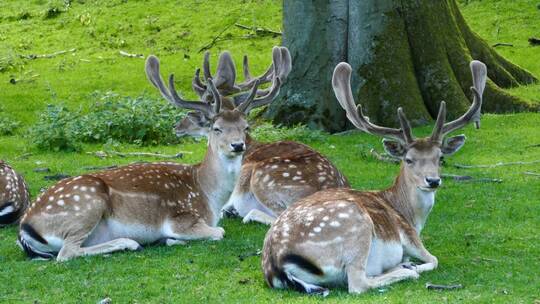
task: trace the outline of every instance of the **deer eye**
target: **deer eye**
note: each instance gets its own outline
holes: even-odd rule
[[[222,130],[219,128],[215,127],[214,126],[213,131],[218,134],[222,133]]]
[[[413,160],[408,158],[405,159],[406,164],[410,165],[413,164]]]
[[[247,126],[245,129],[246,132],[249,132],[251,130],[250,127],[251,126]]]

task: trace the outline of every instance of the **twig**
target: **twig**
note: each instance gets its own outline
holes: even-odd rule
[[[482,165],[472,165],[454,164],[454,167],[462,169],[479,168],[491,168],[503,166],[522,165],[528,165],[533,164],[540,163],[540,160],[534,160],[536,161],[524,162],[525,161],[507,162],[509,163],[499,162],[494,164]]]
[[[441,177],[446,178],[450,178],[454,180],[455,181],[468,181],[485,182],[500,183],[504,180],[497,178],[475,178],[471,176],[466,176],[451,174],[441,174]]]
[[[524,146],[527,148],[536,147],[540,147],[540,144],[531,144],[533,145]]]
[[[227,26],[216,36],[207,44],[202,47],[198,50],[198,53],[211,49],[219,40],[224,33],[233,25],[236,23],[232,23]]]
[[[136,54],[128,53],[124,51],[120,50],[119,53],[122,56],[132,58],[144,58],[144,55],[142,54]]]
[[[44,176],[44,179],[47,180],[60,180],[71,177],[70,175],[59,173],[61,174],[50,175]]]
[[[29,157],[33,155],[33,153],[25,153],[15,158],[17,160],[25,160],[29,158]]]
[[[262,36],[267,36],[269,35],[274,36],[278,36],[282,35],[282,32],[275,31],[267,28],[254,26],[252,27],[244,25],[237,23],[234,24],[234,25],[239,28],[252,31],[257,35]]]
[[[383,155],[379,153],[374,149],[370,149],[370,154],[380,161],[393,163],[397,164],[400,163],[400,160],[393,158],[389,156]]]
[[[344,136],[354,134],[362,132],[361,131],[357,129],[351,129],[349,130],[344,131],[340,132],[334,133],[331,135],[340,136]]]
[[[48,173],[50,172],[50,168],[46,167],[42,167],[44,168],[35,168],[34,167],[33,172],[40,173]]]
[[[86,152],[89,154],[102,158],[110,157],[114,156],[123,157],[148,157],[167,158],[169,159],[182,158],[184,154],[191,154],[194,152],[186,151],[182,151],[176,154],[172,155],[163,154],[159,153],[137,152],[120,152],[112,151],[108,152],[102,151],[96,151],[94,152]]]
[[[21,58],[29,59],[30,60],[42,58],[52,58],[62,54],[71,53],[76,51],[76,48],[74,48],[67,50],[63,50],[59,51],[49,54],[34,54],[24,55],[20,55]]]
[[[540,173],[538,173],[526,171],[527,172],[523,172],[523,174],[533,176],[540,177]]]
[[[496,43],[492,45],[492,47],[505,46],[513,47],[514,45],[510,43]]]
[[[110,166],[89,166],[81,168],[84,170],[104,170],[113,169],[119,167],[116,165],[112,165]]]
[[[532,37],[531,36],[528,40],[530,44],[531,45],[533,46],[540,45],[540,38]]]
[[[447,285],[443,285],[433,284],[428,282],[425,285],[428,290],[435,290],[439,291],[446,290],[452,290],[464,288],[462,284]]]

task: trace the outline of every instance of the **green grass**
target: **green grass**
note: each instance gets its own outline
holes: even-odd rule
[[[529,303],[540,300],[540,280],[536,273],[540,266],[540,238],[538,234],[540,215],[540,178],[524,175],[525,170],[540,173],[540,165],[501,167],[490,169],[455,169],[452,164],[489,164],[501,161],[530,161],[540,159],[540,148],[526,146],[540,143],[540,114],[525,113],[512,115],[484,115],[480,131],[467,126],[462,132],[469,136],[466,145],[457,155],[449,158],[443,172],[457,174],[504,179],[501,184],[445,181],[422,236],[428,249],[439,258],[440,265],[437,270],[422,275],[419,280],[400,283],[359,296],[350,296],[343,290],[334,290],[327,299],[306,296],[295,292],[273,291],[264,286],[259,257],[248,257],[241,261],[237,256],[256,252],[260,247],[267,227],[255,224],[244,225],[238,220],[225,220],[226,238],[220,242],[194,242],[178,247],[150,247],[140,252],[114,254],[110,256],[81,258],[65,263],[28,261],[15,244],[16,228],[0,230],[0,303],[32,302],[47,303],[93,303],[108,296],[116,303],[207,302],[228,302],[237,303],[270,302],[310,303],[316,301],[348,303],[363,302],[429,303],[440,302]],[[82,106],[86,112],[92,104],[91,93],[111,91],[124,95],[137,96],[144,92],[153,97],[159,96],[145,80],[142,59],[120,57],[118,51],[159,55],[162,59],[164,72],[177,72],[178,86],[187,93],[194,68],[200,65],[201,55],[196,52],[225,27],[235,22],[279,29],[281,4],[274,1],[112,1],[99,5],[94,1],[73,1],[69,9],[54,18],[44,19],[45,11],[55,6],[46,1],[4,1],[0,2],[0,68],[7,67],[0,75],[0,100],[4,114],[8,113],[21,123],[14,136],[0,136],[0,156],[25,175],[34,198],[40,189],[54,184],[43,179],[44,173],[32,172],[35,167],[48,167],[53,172],[73,175],[86,172],[83,167],[128,163],[138,158],[117,158],[102,160],[84,153],[103,149],[102,145],[84,145],[82,152],[42,152],[28,145],[27,132],[47,103],[63,103],[72,108]],[[500,42],[514,43],[514,48],[500,48],[500,52],[516,63],[540,76],[540,48],[527,46],[526,38],[540,35],[539,11],[534,1],[471,1],[462,9],[471,26],[491,43]],[[381,150],[380,139],[364,134],[352,134],[345,136],[317,135],[308,143],[332,159],[358,189],[380,189],[390,185],[398,171],[397,166],[376,161],[367,154],[370,148]],[[238,63],[243,53],[250,54],[254,71],[262,71],[270,62],[270,48],[280,39],[262,38],[224,41],[211,50],[214,55],[223,49],[230,49]],[[121,151],[158,151],[172,154],[179,150],[193,151],[181,161],[189,163],[201,161],[206,144],[187,141],[177,146],[140,147],[135,145],[119,145]],[[77,47],[75,53],[49,59],[21,60],[19,54],[44,54]],[[463,283],[464,289],[450,292],[430,292],[423,287],[426,282],[446,284]],[[539,84],[511,91],[530,100],[540,100]],[[11,78],[20,79],[38,74],[33,81],[9,84]],[[233,27],[226,31],[235,36],[245,34]],[[429,133],[430,127],[415,129],[418,135]],[[271,134],[274,139],[285,135],[278,133]],[[27,159],[18,157],[31,152]],[[63,12],[63,1],[58,1]]]

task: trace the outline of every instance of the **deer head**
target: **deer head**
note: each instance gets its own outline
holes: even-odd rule
[[[247,113],[253,108],[267,104],[278,94],[281,83],[279,76],[273,77],[272,87],[269,93],[265,96],[261,97],[257,97],[257,92],[259,84],[259,80],[255,80],[251,86],[248,94],[240,104],[231,109],[225,109],[222,105],[222,98],[216,86],[216,83],[221,84],[222,80],[225,76],[220,76],[227,71],[224,67],[217,80],[207,77],[205,86],[211,97],[212,102],[188,101],[180,97],[175,88],[174,77],[172,73],[169,78],[169,85],[167,88],[161,78],[159,60],[154,56],[149,56],[146,63],[146,73],[149,80],[160,92],[162,96],[174,105],[182,108],[196,111],[202,117],[208,122],[209,129],[212,131],[208,132],[209,142],[209,146],[214,149],[220,154],[229,158],[234,158],[241,155],[245,150],[246,146],[245,142],[247,133],[249,128],[246,118]]]
[[[397,113],[401,127],[400,129],[383,127],[374,124],[363,114],[361,105],[356,106],[354,101],[350,84],[351,68],[347,63],[341,63],[336,66],[333,76],[332,83],[335,94],[341,106],[346,112],[348,119],[359,129],[365,132],[383,137],[383,145],[387,153],[402,160],[404,174],[406,179],[414,184],[420,191],[434,191],[441,185],[441,179],[439,173],[441,162],[444,156],[453,154],[461,148],[466,140],[465,135],[459,135],[447,138],[448,133],[463,127],[473,120],[479,128],[479,119],[482,101],[482,94],[485,87],[486,77],[486,67],[481,61],[471,61],[470,66],[473,78],[473,85],[471,89],[473,96],[473,101],[467,112],[456,120],[449,122],[445,122],[446,110],[445,101],[441,102],[436,122],[431,136],[424,138],[414,138],[411,128],[402,108],[398,108]]]
[[[250,97],[253,86],[257,83],[260,85],[268,83],[273,83],[268,89],[257,89],[256,94],[257,102],[253,103],[247,108],[247,112],[256,107],[263,106],[269,103],[278,95],[280,86],[291,71],[291,57],[287,48],[275,46],[272,51],[272,63],[266,71],[261,75],[255,78],[251,75],[247,56],[244,56],[243,67],[244,82],[240,83],[236,83],[236,67],[229,52],[226,51],[220,54],[216,73],[214,78],[212,76],[209,61],[210,53],[206,51],[203,62],[203,74],[206,81],[201,80],[200,69],[196,70],[192,83],[192,87],[201,100],[210,104],[214,104],[214,96],[208,85],[208,79],[213,79],[215,88],[221,97],[222,107],[229,110],[244,103],[245,100]],[[178,136],[207,136],[210,129],[210,121],[198,112],[189,112],[181,121],[176,124],[175,131]],[[279,78],[279,82],[274,81]]]

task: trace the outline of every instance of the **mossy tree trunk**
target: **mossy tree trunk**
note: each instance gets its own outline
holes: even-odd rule
[[[335,65],[342,60],[350,63],[354,70],[352,85],[357,102],[361,102],[372,120],[391,126],[397,124],[396,107],[403,106],[410,120],[417,125],[429,122],[436,116],[440,101],[446,100],[449,118],[454,118],[462,114],[469,106],[471,97],[469,89],[472,83],[469,67],[470,60],[477,59],[487,64],[489,78],[484,95],[483,111],[495,113],[526,110],[532,107],[519,98],[511,95],[501,89],[535,82],[536,78],[525,70],[511,63],[499,55],[483,40],[469,28],[459,10],[455,0],[324,0],[300,1],[284,0],[284,45],[290,49],[293,60],[293,69],[282,91],[280,99],[269,107],[267,115],[275,121],[289,125],[300,123],[334,132],[347,129],[346,117],[335,99],[331,86],[331,77]]]

